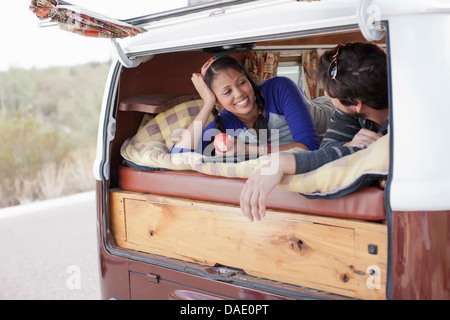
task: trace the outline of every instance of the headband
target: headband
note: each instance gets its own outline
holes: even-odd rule
[[[213,57],[212,57],[202,66],[201,70],[201,74],[204,78],[205,76],[207,71],[210,67],[212,64],[212,63],[221,58],[228,57],[227,55],[221,54],[222,55],[217,55]]]

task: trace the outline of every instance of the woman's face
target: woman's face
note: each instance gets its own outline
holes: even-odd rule
[[[249,81],[246,76],[234,69],[229,68],[219,71],[216,75],[211,85],[211,88],[215,95],[220,105],[237,116],[245,117],[246,115],[250,115],[256,112],[257,114],[257,108],[255,94]]]

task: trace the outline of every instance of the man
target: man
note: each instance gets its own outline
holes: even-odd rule
[[[319,79],[323,84],[326,95],[330,98],[336,109],[319,150],[294,154],[280,153],[278,171],[271,175],[264,175],[261,169],[248,179],[240,196],[241,210],[252,221],[261,219],[265,214],[267,196],[282,180],[285,175],[298,174],[314,170],[327,163],[367,147],[387,133],[388,121],[388,96],[386,55],[384,51],[376,45],[367,43],[351,43],[344,45],[340,45],[324,53],[321,57],[319,63]]]

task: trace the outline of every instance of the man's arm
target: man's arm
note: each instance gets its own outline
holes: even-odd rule
[[[343,112],[336,108],[331,119],[330,124],[323,139],[319,148],[340,147],[346,143],[351,142],[354,137],[362,128],[357,118],[349,116],[343,113]]]
[[[299,174],[311,171],[317,169],[322,166],[330,162],[351,154],[361,149],[353,147],[339,146],[341,147],[333,147],[323,148],[310,152],[305,152],[297,153],[293,154],[295,161],[295,174]]]
[[[279,184],[286,175],[298,174],[307,172],[318,168],[327,163],[353,153],[360,149],[351,147],[331,147],[333,148],[322,149],[311,151],[302,152],[294,154],[288,153],[280,153],[278,166],[276,166],[276,171],[266,169],[274,167],[273,163],[269,163],[252,175],[247,181],[240,195],[240,204],[242,213],[248,217],[250,221],[254,220],[258,221],[265,216],[267,197],[270,192]]]
[[[263,174],[261,169],[254,173],[247,181],[241,193],[240,200],[241,210],[251,221],[255,220],[259,221],[265,215],[267,196],[281,181],[285,175],[294,174],[300,174],[314,170],[330,162],[353,153],[361,149],[354,147],[342,145],[346,143],[350,142],[361,129],[358,119],[353,117],[348,116],[336,109],[329,127],[319,150],[296,153],[297,154],[280,153],[278,170],[274,173],[270,174]],[[271,172],[268,169],[264,172]]]

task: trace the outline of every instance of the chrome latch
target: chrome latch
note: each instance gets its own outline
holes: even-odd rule
[[[148,281],[154,283],[159,284],[160,279],[160,275],[155,274],[151,273],[147,274],[146,273],[146,277]]]

